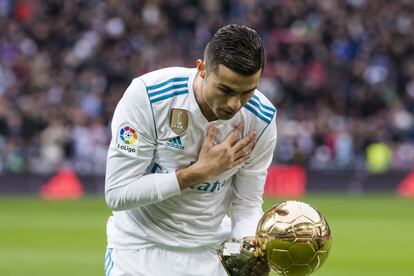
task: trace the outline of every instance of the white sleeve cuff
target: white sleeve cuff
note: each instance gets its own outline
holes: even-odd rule
[[[158,199],[161,200],[165,199],[172,196],[180,194],[181,192],[178,181],[175,171],[163,174],[154,174],[154,180],[157,188],[158,194]]]

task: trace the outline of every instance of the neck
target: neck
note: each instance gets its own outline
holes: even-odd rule
[[[196,101],[201,111],[204,116],[209,122],[214,121],[218,119],[213,112],[206,102],[205,100],[202,92],[203,84],[202,80],[203,80],[199,74],[197,74],[195,79],[194,81],[193,88]]]

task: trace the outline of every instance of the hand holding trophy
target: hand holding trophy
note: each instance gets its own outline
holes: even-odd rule
[[[326,220],[321,213],[309,205],[305,203],[297,201],[288,201],[272,207],[264,214],[259,222],[256,233],[256,245],[248,240],[240,241],[233,240],[224,242],[222,246],[218,251],[219,257],[224,267],[229,275],[245,276],[250,275],[252,269],[256,264],[258,260],[265,261],[272,270],[281,275],[294,276],[303,276],[308,275],[317,270],[324,263],[328,256],[331,246],[332,238],[329,226]]]

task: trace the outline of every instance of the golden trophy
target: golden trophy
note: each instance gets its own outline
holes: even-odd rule
[[[263,215],[258,224],[256,235],[256,244],[246,241],[231,240],[224,242],[218,252],[219,257],[225,269],[229,275],[245,276],[250,275],[250,270],[256,263],[258,258],[267,262],[270,269],[281,275],[294,276],[304,276],[312,273],[322,266],[329,254],[332,240],[331,232],[328,223],[321,213],[306,203],[298,201],[286,201],[271,208]]]

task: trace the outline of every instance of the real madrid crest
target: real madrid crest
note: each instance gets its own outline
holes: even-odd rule
[[[178,135],[182,134],[188,127],[189,116],[188,115],[188,111],[183,109],[178,109],[174,108],[171,110],[170,117],[170,126],[173,131]]]

